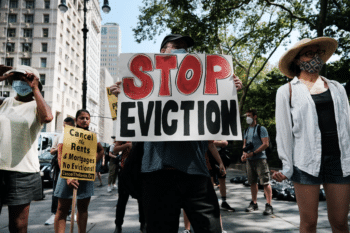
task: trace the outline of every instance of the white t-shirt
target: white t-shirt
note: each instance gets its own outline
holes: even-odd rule
[[[22,172],[35,173],[40,171],[40,167],[38,155],[38,138],[42,125],[41,125],[37,115],[37,105],[35,100],[28,102],[22,102],[18,101],[13,97],[9,98],[6,98],[0,107],[0,170],[4,170]]]

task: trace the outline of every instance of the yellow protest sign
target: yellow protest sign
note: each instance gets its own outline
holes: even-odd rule
[[[61,178],[94,181],[95,179],[96,158],[97,146],[97,137],[95,133],[78,128],[73,127],[66,125],[64,129],[63,147],[62,151],[61,166]]]
[[[112,119],[115,120],[117,119],[117,108],[118,98],[113,94],[111,92],[109,87],[107,87],[107,94],[110,108]]]

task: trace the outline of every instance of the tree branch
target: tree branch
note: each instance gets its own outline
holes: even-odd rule
[[[298,19],[302,21],[304,21],[311,25],[311,26],[315,27],[317,26],[312,23],[312,22],[305,18],[303,18],[293,14],[291,10],[290,10],[284,6],[280,4],[274,3],[273,3],[269,0],[265,0],[265,1],[267,4],[276,6],[280,8],[281,8],[289,13],[292,18]]]

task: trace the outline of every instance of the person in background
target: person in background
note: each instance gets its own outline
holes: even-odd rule
[[[246,148],[247,150],[243,152],[241,159],[243,162],[247,161],[246,168],[247,166],[247,175],[251,190],[252,200],[249,205],[245,212],[250,212],[258,210],[257,198],[258,190],[258,179],[260,180],[260,184],[263,185],[266,199],[265,209],[263,213],[265,215],[269,215],[273,214],[273,208],[271,204],[272,198],[272,190],[270,182],[270,172],[268,164],[265,150],[269,145],[269,140],[268,133],[265,127],[257,125],[257,109],[252,109],[246,112],[246,121],[249,126],[244,135],[243,148]]]
[[[40,167],[38,155],[38,138],[43,124],[51,122],[53,118],[51,110],[45,101],[41,93],[42,85],[39,80],[39,72],[34,68],[27,66],[8,67],[4,66],[0,66],[0,82],[7,80],[12,87],[17,93],[15,97],[0,98],[0,214],[3,203],[8,206],[9,220],[9,231],[12,233],[23,233],[27,232],[30,204],[32,200],[40,199],[42,192],[42,188],[40,172]]]
[[[60,171],[59,165],[58,162],[58,142],[61,135],[62,134],[58,134],[55,138],[52,146],[50,150],[50,152],[53,156],[52,160],[51,161],[52,172],[53,186],[53,192],[54,194],[55,190],[57,183],[58,178]],[[58,198],[53,195],[52,194],[51,211],[51,215],[49,219],[45,222],[45,225],[51,225],[54,223],[55,215],[57,211],[58,202]],[[63,124],[63,128],[67,125],[75,127],[75,122],[73,118],[69,117],[67,117],[66,119],[65,117]]]
[[[64,233],[66,226],[66,220],[68,213],[69,209],[72,204],[73,188],[79,189],[77,191],[77,206],[78,212],[77,216],[78,232],[86,232],[87,223],[88,217],[88,208],[90,201],[91,197],[94,193],[94,181],[86,181],[82,180],[66,179],[59,177],[57,183],[56,189],[54,194],[58,199],[58,207],[55,218],[54,228],[56,233]],[[83,129],[88,131],[90,122],[90,114],[86,109],[82,109],[77,111],[76,116],[76,127]],[[96,163],[103,158],[104,152],[102,145],[98,141],[97,143]],[[59,138],[58,151],[58,157],[59,165],[61,165],[61,161],[63,144],[63,135]]]
[[[108,183],[107,192],[112,192],[112,190],[117,188],[116,183],[116,181],[118,174],[119,159],[118,158],[119,154],[114,154],[114,150],[115,144],[118,142],[115,140],[115,136],[112,136],[113,142],[109,149],[109,155],[110,159],[109,166],[109,170]]]
[[[116,208],[116,216],[115,223],[116,227],[114,233],[122,233],[122,225],[123,225],[126,208],[127,203],[130,195],[127,189],[123,183],[124,182],[119,181],[118,184],[118,200]],[[113,153],[115,154],[119,154],[119,152],[121,156],[120,161],[121,173],[123,169],[125,162],[130,154],[132,149],[132,143],[130,142],[124,142],[118,141],[114,144]],[[141,233],[145,233],[146,232],[145,225],[145,218],[142,204],[142,200],[141,198],[137,200],[138,202],[139,217],[140,227],[140,231]]]
[[[317,223],[320,185],[322,184],[326,194],[328,217],[333,232],[349,232],[348,219],[350,196],[350,114],[349,100],[344,87],[339,82],[325,78],[320,75],[322,67],[336,50],[338,44],[335,39],[327,37],[320,37],[313,39],[306,38],[298,42],[283,54],[279,61],[279,68],[281,72],[293,80],[278,89],[276,99],[276,127],[277,133],[276,137],[278,154],[283,164],[283,170],[279,172],[273,170],[273,178],[279,181],[286,179],[293,181],[300,215],[300,232],[316,232]]]

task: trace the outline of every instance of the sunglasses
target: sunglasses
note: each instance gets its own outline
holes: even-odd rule
[[[316,54],[320,55],[324,55],[325,54],[325,50],[316,50],[318,51],[313,52],[315,51],[308,51],[304,53],[299,55],[301,58],[301,56],[305,56],[309,58],[313,58]]]

